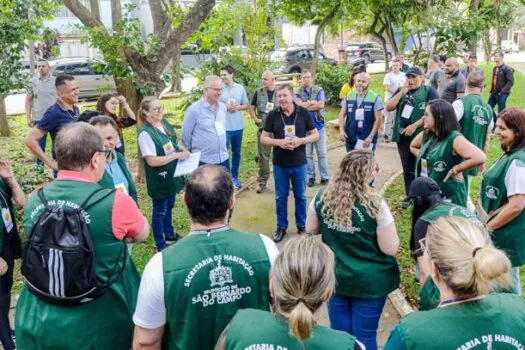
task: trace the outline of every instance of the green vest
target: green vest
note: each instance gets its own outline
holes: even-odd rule
[[[427,102],[428,88],[426,85],[422,84],[412,95],[412,100],[411,105],[414,107],[411,114],[410,119],[410,124],[414,123],[421,119],[424,113],[426,106]],[[394,125],[392,137],[392,142],[398,142],[400,138],[400,132],[401,118],[402,112],[404,108],[408,101],[408,96],[404,95],[400,99],[396,109],[396,116],[394,121]],[[420,126],[412,136],[414,139],[416,135],[423,130]]]
[[[12,235],[18,235],[16,223],[15,218],[15,211],[12,204],[12,194],[11,189],[8,183],[0,176],[0,209],[3,211],[0,211],[0,257],[3,253],[3,243],[5,239],[11,239]],[[10,231],[8,232],[5,224],[7,217],[4,216],[9,216],[12,225],[10,225]]]
[[[323,190],[320,190],[315,199],[315,207],[321,230],[322,239],[334,252],[336,259],[336,294],[351,297],[374,298],[385,296],[398,287],[399,283],[399,269],[396,259],[381,252],[378,245],[376,232],[377,226],[376,220],[370,216],[361,204],[355,203],[352,212],[352,227],[342,227],[330,218],[324,216],[321,209],[324,204],[320,200]]]
[[[442,202],[427,210],[420,218],[422,220],[430,224],[439,218],[444,217],[459,217],[467,219],[482,229],[483,225],[479,220],[476,215],[464,207],[452,203]],[[420,291],[419,296],[420,297],[419,304],[419,310],[429,310],[438,306],[440,301],[440,292],[435,285],[432,278],[428,277]]]
[[[331,329],[327,327],[315,325],[311,337],[303,342],[298,341],[294,336],[290,335],[287,318],[264,311],[251,309],[244,310],[239,310],[229,325],[228,332],[225,344],[225,350],[268,350],[272,349],[301,350],[307,349],[330,350],[334,349],[347,350],[355,350],[355,337],[348,333]]]
[[[24,286],[17,304],[16,317],[17,345],[21,349],[130,349],[134,326],[132,317],[136,304],[140,278],[130,257],[126,255],[125,269],[102,297],[84,305],[72,307],[61,307],[45,303],[29,292]],[[103,280],[107,279],[121,251],[123,242],[115,238],[112,229],[112,211],[114,200],[114,193],[87,210],[86,221],[94,247],[97,276]],[[99,184],[66,180],[57,180],[43,187],[49,205],[62,205],[66,208],[80,205],[91,193],[100,188]],[[27,233],[31,232],[32,225],[43,211],[44,207],[37,195],[30,196],[24,211],[24,228]],[[96,194],[94,201],[104,193]],[[117,269],[121,268],[120,263]]]
[[[460,121],[461,131],[465,138],[482,150],[484,150],[487,135],[491,120],[492,120],[493,114],[491,107],[478,95],[467,95],[462,98],[464,109],[464,115]],[[472,176],[477,176],[478,172],[478,168],[476,167],[466,172],[467,175]]]
[[[480,194],[481,203],[484,210],[489,213],[500,208],[508,203],[507,192],[505,185],[505,178],[508,170],[513,160],[517,160],[519,166],[525,166],[525,149],[521,149],[509,154],[505,154],[495,162],[493,166],[487,171],[483,178]],[[495,246],[505,251],[512,263],[512,266],[520,266],[525,264],[525,210],[522,210],[520,214],[510,222],[504,226],[492,232],[492,236]]]
[[[455,138],[462,134],[458,131],[454,130],[446,137],[440,141],[436,141],[435,136],[428,137],[424,142],[416,160],[416,177],[422,176],[422,161],[424,158],[426,160],[428,177],[432,178],[438,184],[444,197],[454,203],[466,207],[467,195],[467,176],[464,181],[458,181],[452,178],[444,182],[443,180],[446,176],[452,167],[462,162],[462,157],[453,155],[453,145]]]
[[[177,193],[184,187],[185,177],[181,177],[173,178],[178,161],[176,160],[159,167],[151,167],[144,161],[146,179],[148,194],[152,199],[160,199],[168,197]],[[148,122],[144,123],[138,133],[147,132],[154,142],[157,156],[165,156],[167,154],[164,148],[171,142],[171,147],[173,147],[175,152],[179,151],[177,136],[174,129],[165,118],[162,120],[165,129],[173,136],[168,136],[156,128],[152,127]]]
[[[132,177],[127,165],[125,157],[122,153],[116,151],[117,158],[117,162],[128,182],[129,186],[129,194],[138,205],[138,198],[136,188]],[[109,173],[105,171],[102,178],[98,183],[101,187],[111,189],[115,188],[115,185],[113,179]]]
[[[263,242],[259,235],[244,233],[228,228],[210,233],[194,233],[187,236],[176,244],[162,251],[164,283],[164,290],[167,318],[166,341],[169,349],[213,349],[220,335],[238,309],[251,308],[269,310],[269,280],[270,262]]]
[[[403,318],[393,332],[399,332],[399,338],[404,339],[404,349],[457,349],[461,350],[474,349],[522,349],[525,344],[525,305],[519,296],[508,294],[492,294],[480,300],[467,302],[434,309],[430,311],[413,312]],[[387,343],[385,349],[395,349]]]
[[[300,87],[298,92],[297,93],[300,97],[303,102],[306,102],[312,100],[316,100],[319,93],[323,90],[320,86],[316,85],[311,86],[310,94],[310,98],[308,98],[304,90],[304,86]],[[325,117],[325,110],[324,108],[322,109],[314,112],[316,120],[320,122],[324,121]]]
[[[275,103],[276,97],[276,92],[274,89],[274,95],[273,93],[272,98],[269,102],[267,92],[264,88],[260,87],[262,88],[257,89],[257,98],[256,103],[257,113],[258,117],[263,121],[259,127],[263,127],[267,116],[269,112],[269,111],[266,110],[267,104],[268,102],[273,103]],[[274,108],[276,107],[274,104]]]

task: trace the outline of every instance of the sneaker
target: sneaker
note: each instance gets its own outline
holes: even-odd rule
[[[328,184],[329,180],[330,179],[322,179],[320,183],[321,185],[325,185]]]
[[[257,194],[260,194],[264,192],[266,188],[266,184],[260,183],[259,183],[257,188],[256,191]]]
[[[304,227],[299,228],[297,230],[297,234],[300,235],[305,234],[306,232]]]
[[[404,200],[403,198],[402,204],[402,208],[406,210],[407,209],[411,206],[412,202],[407,196]]]
[[[233,184],[236,189],[240,189],[242,188],[242,184],[237,178],[233,178],[232,180]]]
[[[314,178],[310,178],[307,183],[308,188],[309,187],[313,187],[315,183],[315,179]]]
[[[278,226],[274,235],[273,240],[276,244],[277,243],[281,241],[283,241],[282,240],[286,234],[286,229],[283,229],[279,227]]]
[[[170,245],[176,243],[179,239],[183,238],[181,236],[176,233],[175,234],[174,236],[169,236],[165,238],[165,241],[166,245]]]

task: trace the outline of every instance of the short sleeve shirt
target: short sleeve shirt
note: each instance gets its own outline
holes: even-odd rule
[[[36,122],[41,120],[46,110],[56,102],[57,96],[55,85],[55,77],[51,76],[45,80],[39,77],[34,78],[31,83],[31,89],[30,93],[32,97],[32,120]]]
[[[457,95],[465,93],[466,85],[466,81],[464,76],[457,71],[453,76],[449,77],[445,75],[442,76],[439,87],[440,91],[440,98],[452,103],[457,99]]]
[[[70,123],[77,121],[79,117],[79,108],[75,105],[72,110],[66,110],[61,107],[58,103],[55,103],[45,112],[43,118],[38,122],[37,127],[40,129],[45,131],[50,134],[53,142],[52,150],[52,154],[54,154],[54,142],[56,135],[62,128]]]
[[[295,133],[296,137],[302,138],[307,136],[308,132],[316,128],[314,123],[307,110],[299,106],[294,103],[294,111],[290,116],[286,116],[281,110],[281,108],[277,108],[270,112],[266,119],[264,127],[264,131],[273,134],[275,139],[284,139],[285,135],[285,125],[295,125]],[[273,164],[282,168],[287,168],[299,166],[306,164],[306,149],[305,145],[302,145],[293,150],[285,150],[279,147],[274,147],[273,152]]]
[[[245,88],[241,85],[236,83],[231,84],[233,85],[225,85],[220,101],[227,106],[229,101],[232,100],[235,104],[240,105],[248,104],[248,100]],[[225,126],[227,131],[243,130],[244,124],[241,111],[237,111],[233,112],[226,112],[226,121]]]
[[[384,78],[383,85],[389,88],[396,89],[401,87],[405,84],[406,78],[405,74],[402,72],[398,73],[400,74],[395,74],[391,72],[384,76]],[[387,101],[392,97],[392,93],[391,93],[386,90],[385,91],[385,101]]]

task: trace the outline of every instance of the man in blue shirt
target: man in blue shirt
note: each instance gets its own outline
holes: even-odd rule
[[[322,87],[313,84],[313,78],[310,71],[304,70],[301,77],[302,81],[302,85],[299,90],[295,95],[295,102],[300,106],[307,109],[318,131],[320,136],[319,140],[306,146],[308,186],[311,187],[315,185],[315,177],[314,146],[316,150],[321,181],[321,185],[327,184],[329,180],[327,157],[327,140],[325,126],[325,95]]]
[[[201,152],[200,161],[200,165],[207,164],[215,164],[222,165],[229,169],[228,153],[226,143],[226,131],[225,127],[226,117],[226,106],[220,100],[223,89],[223,85],[221,79],[217,76],[208,76],[204,82],[203,87],[204,91],[203,98],[193,104],[186,110],[183,122],[181,134],[181,139],[186,149],[193,153]]]
[[[53,170],[54,177],[58,169],[55,159],[55,138],[58,131],[68,124],[76,121],[79,116],[79,108],[75,105],[78,101],[79,93],[79,89],[73,76],[69,75],[59,75],[54,82],[58,97],[56,103],[50,106],[44,114],[42,118],[38,123],[25,137],[25,143],[29,150],[46,165]],[[46,153],[39,147],[39,141],[46,136],[48,132],[51,136],[52,144],[51,153],[52,151],[52,159],[48,157]]]
[[[226,126],[227,148],[231,147],[232,155],[231,168],[232,180],[235,188],[239,189],[243,186],[238,179],[241,155],[241,150],[244,124],[241,111],[249,108],[249,103],[245,89],[243,86],[233,81],[234,69],[229,64],[220,69],[220,75],[225,85],[220,101],[225,104],[227,108],[226,119]]]

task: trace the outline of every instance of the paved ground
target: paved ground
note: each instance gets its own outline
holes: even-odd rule
[[[254,232],[258,232],[263,233],[271,237],[276,227],[275,204],[275,195],[273,183],[273,178],[270,178],[266,192],[262,194],[256,194],[255,189],[256,183],[251,185],[247,190],[242,192],[238,195],[232,220],[232,226],[239,229]],[[401,168],[400,162],[395,144],[381,144],[378,148],[376,154],[377,160],[380,167],[380,171],[379,175],[376,179],[376,188],[379,190],[386,181]],[[399,315],[388,300],[383,313],[380,323],[378,334],[378,341],[381,348],[384,345],[392,328],[399,320]],[[346,153],[343,146],[330,150],[328,153],[330,176],[333,176],[340,162]],[[288,208],[289,231],[284,240],[278,244],[282,246],[285,241],[296,235],[295,228],[293,192],[290,193]],[[319,313],[319,322],[325,325],[329,325],[326,306]],[[314,197],[319,188],[318,183],[316,186],[307,190],[307,196],[309,201]]]

